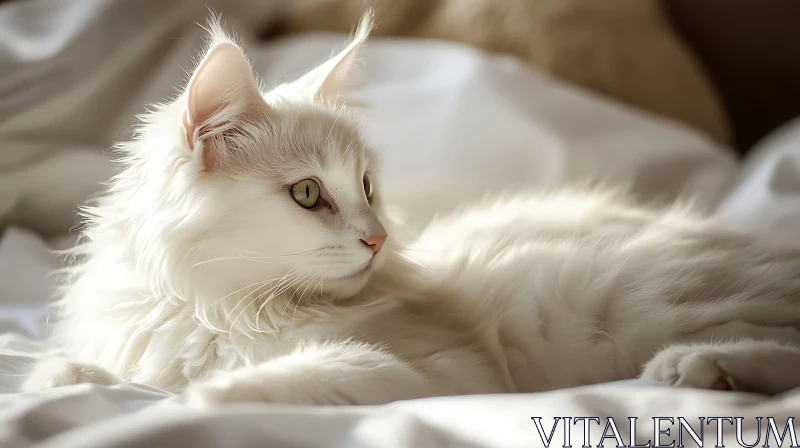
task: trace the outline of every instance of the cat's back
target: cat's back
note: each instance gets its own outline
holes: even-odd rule
[[[800,245],[780,244],[750,232],[726,227],[680,203],[664,208],[642,206],[612,190],[566,190],[549,193],[530,193],[486,198],[472,206],[434,220],[407,251],[407,255],[441,278],[453,275],[461,276],[470,269],[480,269],[486,278],[493,278],[518,267],[530,270],[558,267],[562,269],[577,268],[591,275],[617,272],[640,276],[658,266],[660,271],[681,274],[680,266],[690,266],[703,272],[723,273],[765,265],[785,267],[779,274],[788,275],[800,265]]]
[[[606,252],[610,249],[622,249],[624,243],[635,243],[636,238],[644,233],[654,234],[654,226],[660,224],[672,225],[674,229],[695,226],[699,223],[688,215],[680,215],[677,210],[658,215],[648,210],[631,205],[615,192],[598,190],[586,192],[529,193],[510,196],[488,197],[473,205],[437,219],[427,226],[409,252],[413,258],[429,267],[454,268],[459,260],[467,264],[486,266],[501,263],[504,259],[534,254],[543,255],[550,253],[566,255],[571,251],[585,253]]]

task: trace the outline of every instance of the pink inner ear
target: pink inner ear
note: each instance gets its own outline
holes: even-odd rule
[[[242,106],[248,106],[258,101],[262,101],[246,59],[240,49],[234,45],[226,42],[212,48],[200,64],[189,84],[188,93],[188,122],[195,126],[208,120],[216,113],[228,105],[238,103]]]
[[[218,167],[221,161],[231,156],[222,152],[229,150],[223,145],[224,138],[221,134],[211,140],[206,137],[220,133],[213,131],[225,128],[222,133],[235,132],[246,123],[264,119],[270,112],[259,91],[247,60],[241,50],[231,42],[224,42],[213,47],[207,54],[196,70],[187,88],[188,102],[183,118],[183,124],[189,149],[196,149],[198,141],[203,141],[202,150],[202,159],[207,170]]]

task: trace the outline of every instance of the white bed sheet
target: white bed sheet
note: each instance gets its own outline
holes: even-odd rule
[[[383,155],[382,183],[391,202],[421,223],[432,215],[488,191],[530,186],[564,184],[589,177],[614,183],[628,182],[642,198],[653,199],[687,195],[729,222],[788,237],[800,234],[800,122],[766,143],[742,173],[730,155],[703,136],[687,128],[561,84],[512,59],[484,54],[461,45],[409,40],[376,40],[366,49],[365,65],[370,83],[357,95],[372,106],[364,112],[363,125],[369,140]],[[106,388],[82,385],[34,394],[14,393],[39,348],[34,340],[41,336],[47,316],[46,305],[54,287],[48,273],[60,263],[45,243],[30,233],[12,227],[0,239],[0,393],[0,447],[50,446],[55,447],[191,446],[414,447],[436,446],[517,447],[542,445],[531,416],[615,416],[619,425],[627,424],[627,417],[724,415],[784,417],[800,413],[800,394],[790,394],[770,399],[739,394],[669,389],[636,381],[540,394],[428,399],[367,408],[313,408],[270,406],[241,406],[197,416],[183,408],[169,394],[134,384]],[[305,36],[250,48],[255,68],[270,83],[310,67],[343,43],[343,36]],[[431,206],[419,208],[420,197]]]

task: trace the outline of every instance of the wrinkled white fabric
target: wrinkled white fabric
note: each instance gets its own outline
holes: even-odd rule
[[[556,417],[598,417],[603,426],[612,416],[625,445],[632,439],[628,416],[638,416],[634,441],[640,445],[654,440],[652,417],[685,417],[698,432],[698,417],[731,416],[744,418],[742,440],[753,444],[759,435],[763,446],[766,421],[759,432],[756,417],[773,416],[781,431],[787,419],[800,412],[800,394],[792,393],[769,399],[752,395],[660,388],[629,381],[539,394],[437,398],[400,402],[377,407],[311,408],[280,406],[240,405],[203,414],[185,411],[176,402],[164,402],[159,392],[133,386],[97,388],[88,385],[71,387],[30,398],[21,396],[0,424],[0,435],[6,427],[38,428],[39,432],[29,431],[27,437],[18,431],[14,440],[6,439],[10,446],[23,446],[45,439],[41,447],[109,448],[142,446],[160,448],[187,446],[198,448],[255,446],[323,448],[370,447],[378,448],[423,447],[519,448],[545,445],[531,417],[540,417],[547,438]],[[724,446],[737,446],[734,426],[722,425]],[[573,425],[570,436],[571,446],[581,446],[583,437],[582,424]],[[703,436],[705,446],[715,446],[716,426],[708,425]],[[598,445],[604,427],[594,424],[589,435],[592,446]],[[671,437],[662,436],[661,441],[668,444],[677,438],[677,427],[666,422],[660,429],[671,428]],[[551,446],[565,446],[562,427],[557,427]],[[684,446],[698,446],[684,433]],[[605,440],[605,446],[616,446],[613,440]],[[152,406],[147,411],[134,412],[145,406]],[[774,435],[770,438],[771,446],[776,446]],[[789,436],[783,446],[789,446]]]
[[[461,45],[417,40],[376,39],[366,50],[364,65],[369,83],[355,96],[370,106],[362,112],[366,136],[383,156],[382,183],[389,199],[420,223],[434,214],[490,190],[569,183],[589,177],[613,183],[628,182],[642,198],[668,200],[683,194],[713,212],[718,204],[721,219],[787,237],[800,232],[800,170],[790,163],[800,157],[800,125],[764,143],[741,175],[732,157],[705,137],[685,127],[615,103],[553,80],[511,58],[482,53]],[[40,237],[12,227],[0,239],[0,414],[0,447],[49,446],[53,447],[192,446],[414,447],[431,446],[507,447],[541,446],[531,416],[614,416],[623,424],[629,417],[719,415],[783,417],[800,413],[800,396],[793,394],[771,399],[743,395],[648,387],[635,381],[541,394],[428,399],[367,408],[313,408],[246,405],[199,416],[182,409],[176,397],[144,386],[124,385],[108,388],[84,385],[32,394],[14,393],[31,363],[48,315],[46,306],[54,288],[49,272],[60,263]],[[128,134],[131,117],[147,103],[165,98],[182,79],[202,35],[194,22],[206,13],[197,3],[117,0],[31,0],[0,5],[0,144],[0,213],[22,197],[46,207],[68,209],[108,174],[105,147]],[[269,85],[304,71],[344,44],[344,36],[313,35],[260,44],[244,39],[256,70]],[[266,7],[261,16],[244,14],[251,35],[269,17]],[[66,156],[73,150],[81,153],[78,164]],[[121,87],[125,95],[110,94],[111,85]]]
[[[717,213],[720,219],[745,226],[757,228],[768,228],[775,238],[782,240],[788,239],[795,240],[800,238],[800,224],[797,217],[800,216],[800,118],[797,118],[770,135],[753,149],[742,169],[737,184],[721,204]]]

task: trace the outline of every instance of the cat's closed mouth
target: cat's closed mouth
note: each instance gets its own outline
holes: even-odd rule
[[[364,267],[352,273],[342,276],[335,278],[338,280],[347,280],[356,278],[366,274],[371,270],[373,264],[371,260],[366,263]]]

